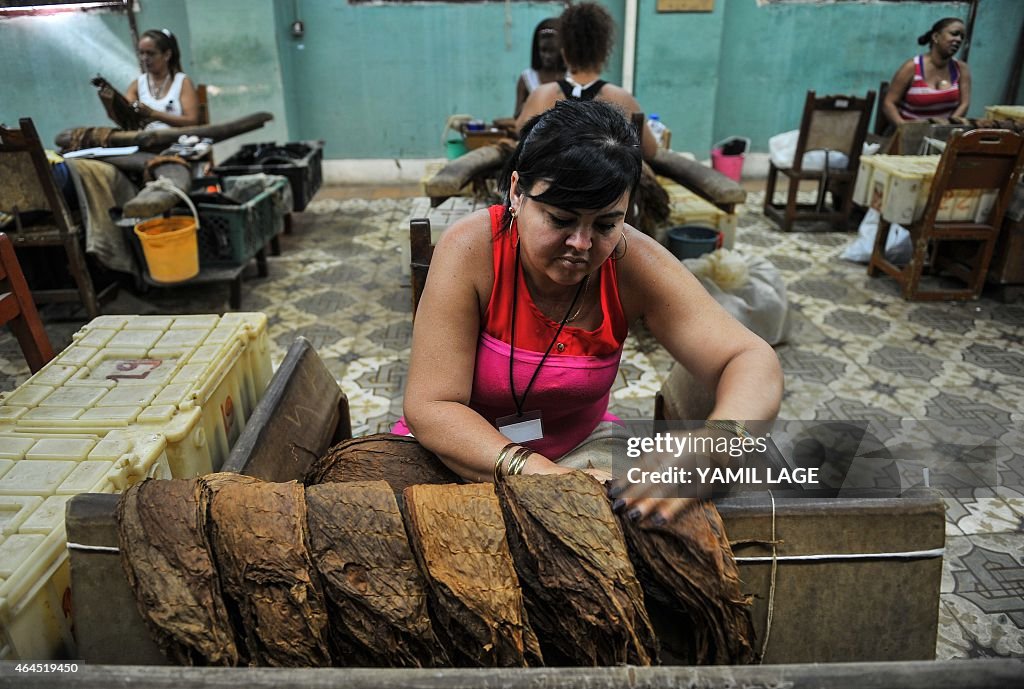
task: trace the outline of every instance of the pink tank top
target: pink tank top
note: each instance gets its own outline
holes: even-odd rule
[[[541,411],[544,438],[522,443],[555,462],[588,437],[601,421],[619,421],[607,412],[610,390],[616,378],[623,345],[628,329],[618,292],[616,263],[609,259],[600,268],[600,300],[603,318],[600,326],[590,331],[566,325],[557,341],[564,345],[562,353],[554,346],[539,371],[522,408],[524,412]],[[503,206],[492,206],[491,211],[494,279],[491,297],[483,317],[469,406],[495,426],[496,419],[517,413],[509,382],[509,370],[513,276],[515,272],[515,230],[502,228]],[[516,342],[514,368],[516,394],[521,398],[559,325],[541,313],[531,298],[520,268],[516,326]],[[392,432],[403,434],[410,432],[402,419],[393,427]]]

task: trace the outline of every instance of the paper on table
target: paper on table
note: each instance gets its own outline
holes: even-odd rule
[[[127,146],[125,147],[97,147],[78,150],[62,154],[63,158],[92,157],[107,157],[131,155],[139,151],[139,146]]]

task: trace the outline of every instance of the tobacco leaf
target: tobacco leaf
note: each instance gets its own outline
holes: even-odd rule
[[[620,520],[633,562],[650,604],[673,611],[689,624],[674,625],[673,639],[661,638],[676,656],[698,664],[747,664],[756,661],[754,646],[755,636],[749,610],[750,600],[741,593],[738,569],[720,515],[712,502],[703,501],[696,506],[682,511],[673,521],[661,526],[635,523],[623,516]]]
[[[451,660],[457,665],[475,667],[517,667],[543,665],[536,637],[528,621],[522,595],[506,540],[500,506],[490,484],[466,484],[461,485],[413,485],[404,490],[406,526],[411,547],[427,583],[428,598],[435,629]]]
[[[268,483],[236,474],[220,473],[201,478],[207,510],[208,530],[225,594],[237,611],[251,663],[257,665],[304,667],[329,665],[331,661],[327,640],[327,615],[318,577],[309,554],[304,489],[299,483]]]
[[[135,596],[139,613],[167,658],[176,664],[237,666],[240,660],[239,651],[222,595],[209,541],[206,536],[199,498],[199,485],[196,479],[178,480],[147,480],[130,487],[120,498],[117,512],[119,545],[122,567]]]
[[[333,654],[338,664],[349,666],[380,667],[428,667],[448,664],[445,653],[434,633],[428,613],[425,583],[410,549],[393,490],[385,481],[317,484],[305,489],[311,554],[322,579],[329,612]]]
[[[399,497],[408,486],[423,484],[438,484],[461,483],[461,478],[447,467],[432,453],[411,437],[392,434],[376,434],[343,441],[330,448],[324,456],[315,462],[306,475],[304,481],[307,486],[330,482],[369,481],[386,480]]]
[[[629,558],[621,529],[610,508],[602,485],[581,471],[557,475],[523,475],[507,477],[496,486],[507,526],[508,541],[525,594],[527,609],[549,664],[599,666],[623,664],[648,665],[658,663],[658,644],[645,607],[643,593]]]

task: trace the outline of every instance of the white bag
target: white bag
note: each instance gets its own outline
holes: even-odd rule
[[[858,237],[840,253],[840,258],[859,263],[868,263],[872,254],[880,218],[879,211],[873,208],[868,210],[858,229]],[[912,246],[909,233],[905,228],[897,224],[893,223],[886,239],[885,258],[895,265],[904,265],[909,263],[912,253]]]
[[[781,274],[768,259],[754,256],[745,256],[727,249],[720,249],[695,259],[687,259],[682,261],[700,281],[710,294],[736,319],[771,345],[776,345],[786,341],[790,328],[786,287]]]
[[[771,161],[777,168],[790,168],[793,164],[800,130],[792,130],[774,136],[769,139],[769,148]],[[829,169],[846,169],[849,163],[848,155],[840,152],[817,149],[805,152],[801,169],[809,171],[817,171],[824,170],[827,155]],[[864,143],[862,150],[862,155],[873,155],[878,149],[880,145]]]

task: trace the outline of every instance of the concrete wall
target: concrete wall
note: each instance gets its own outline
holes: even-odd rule
[[[327,159],[431,158],[443,155],[442,128],[449,114],[464,113],[487,119],[511,114],[516,75],[528,64],[530,38],[537,21],[561,12],[560,2],[384,3],[350,4],[343,0],[142,0],[139,28],[168,27],[180,37],[186,72],[211,87],[210,109],[215,122],[263,109],[276,117],[267,127],[218,147],[221,159],[245,141],[325,139]],[[891,76],[900,63],[919,49],[913,39],[943,15],[967,16],[968,2],[864,1],[766,2],[755,0],[717,0],[711,13],[657,13],[655,0],[639,0],[634,93],[648,113],[658,112],[673,131],[673,147],[705,156],[712,143],[733,134],[751,137],[754,150],[766,150],[769,136],[797,126],[805,90],[865,92]],[[105,115],[88,80],[99,71],[122,89],[139,72],[124,15],[91,13],[0,20],[0,121],[14,124],[19,116],[32,115],[46,140],[70,126],[105,124]],[[1024,21],[1024,1],[986,0],[980,6],[970,58],[975,83],[971,114],[980,115],[985,104],[1002,102],[1017,36]],[[623,0],[603,0],[619,23],[620,36],[605,78],[621,83]],[[302,39],[289,34],[297,11],[306,28]]]

